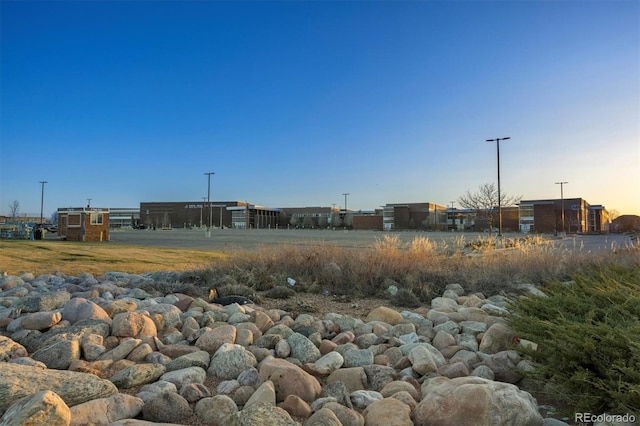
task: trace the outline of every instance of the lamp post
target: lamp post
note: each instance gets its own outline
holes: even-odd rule
[[[207,236],[210,237],[211,235],[211,230],[212,222],[211,224],[212,218],[212,210],[210,198],[210,185],[211,175],[216,174],[213,172],[205,172],[204,174],[208,176],[208,192],[207,201],[209,205],[209,216],[208,225]]]
[[[93,198],[87,198],[88,203],[87,208],[90,208],[90,203],[92,199]]]
[[[562,232],[564,236],[565,230],[565,222],[564,207],[563,186],[563,185],[569,183],[565,181],[561,181],[563,182],[555,182],[555,184],[559,184],[561,188],[561,214]]]
[[[452,230],[454,231],[456,230],[454,206],[454,202],[456,201],[450,201],[451,205],[451,210],[452,226]]]
[[[502,238],[502,221],[501,200],[501,196],[500,173],[500,155],[499,144],[501,140],[509,140],[511,137],[502,137],[504,138],[487,139],[486,142],[496,142],[497,150],[497,166],[498,188],[498,199],[499,221],[499,237]]]
[[[44,191],[44,185],[49,182],[45,181],[41,181],[39,182],[41,185],[41,200],[40,219],[40,223],[43,223],[43,209]]]
[[[204,227],[203,226],[203,210],[204,202],[206,201],[207,197],[201,197],[203,201],[202,205],[201,203],[200,220],[200,228]]]
[[[345,197],[345,215],[347,211],[347,196],[351,194],[349,193],[345,193],[341,194]]]

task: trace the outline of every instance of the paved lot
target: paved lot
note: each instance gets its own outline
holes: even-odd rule
[[[371,247],[377,240],[383,239],[385,235],[396,235],[404,244],[419,236],[426,237],[439,244],[445,242],[452,247],[456,241],[463,237],[465,241],[473,241],[480,236],[487,237],[489,234],[475,233],[416,232],[406,231],[397,232],[326,230],[267,230],[213,229],[208,237],[204,230],[177,230],[137,230],[111,231],[111,242],[131,245],[212,250],[219,251],[238,251],[255,250],[259,248],[287,244],[306,246],[328,244],[349,248]],[[562,238],[548,237],[557,248],[587,252],[606,251],[629,244],[628,239],[622,234],[612,234],[610,235],[589,235],[569,236]],[[523,237],[523,234],[505,234],[505,238]]]

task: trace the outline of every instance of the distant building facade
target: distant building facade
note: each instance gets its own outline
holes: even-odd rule
[[[519,226],[521,232],[552,233],[592,233],[609,232],[610,222],[607,210],[601,205],[591,205],[581,198],[524,200],[519,203]]]
[[[382,208],[383,222],[383,230],[388,231],[406,229],[418,229],[441,230],[446,229],[446,222],[447,218],[446,211],[446,207],[432,203],[426,202],[421,203],[399,203],[387,204]]]

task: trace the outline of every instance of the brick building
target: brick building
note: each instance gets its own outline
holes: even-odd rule
[[[519,225],[521,232],[554,233],[564,232],[571,233],[593,233],[608,232],[610,224],[608,212],[602,205],[591,205],[581,198],[569,198],[565,199],[524,200],[519,203]]]
[[[88,208],[58,208],[58,238],[71,241],[109,241],[109,209],[101,208]]]
[[[383,230],[412,229],[419,229],[442,230],[446,229],[446,207],[432,203],[425,202],[423,203],[407,203],[387,204],[382,208],[383,222]]]

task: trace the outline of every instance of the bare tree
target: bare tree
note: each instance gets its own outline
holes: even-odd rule
[[[485,183],[480,186],[476,192],[467,191],[465,195],[461,196],[458,200],[458,202],[462,208],[471,209],[475,210],[478,215],[486,217],[490,229],[493,228],[493,221],[498,212],[498,191],[493,183]],[[521,200],[521,196],[516,197],[508,195],[501,191],[500,198],[500,205],[503,207],[512,206],[516,204]]]
[[[20,202],[16,200],[15,200],[10,204],[9,205],[9,216],[14,219],[18,216],[20,208]]]
[[[608,217],[609,221],[613,221],[614,220],[618,217],[620,216],[620,212],[616,209],[612,209],[608,210]]]

